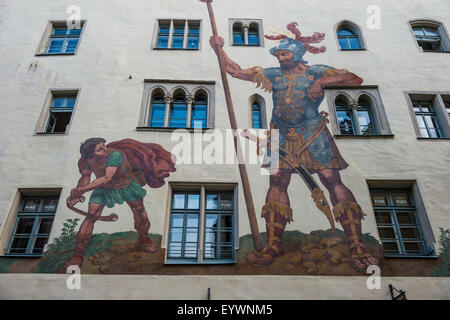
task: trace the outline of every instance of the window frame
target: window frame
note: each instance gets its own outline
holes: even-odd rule
[[[215,81],[207,81],[185,80],[181,81],[169,80],[158,80],[148,79],[144,81],[144,90],[138,124],[135,130],[142,131],[172,131],[178,129],[186,129],[191,131],[196,130],[204,130],[213,129],[215,126],[214,120],[215,116]],[[170,110],[173,104],[173,97],[180,90],[184,91],[187,107],[186,127],[170,127]],[[165,103],[166,104],[164,125],[161,127],[150,127],[150,117],[152,113],[152,101],[153,93],[160,89],[164,95]],[[195,98],[201,89],[205,93],[207,100],[206,123],[206,127],[202,128],[194,128],[192,125],[192,115],[195,105]]]
[[[229,18],[229,47],[254,47],[258,48],[259,47],[264,47],[264,38],[263,23],[262,19],[235,18]],[[258,29],[258,33],[259,45],[249,44],[249,29],[252,24],[257,25]],[[242,28],[243,36],[243,44],[234,44],[234,28],[233,28],[235,24],[241,24]]]
[[[201,50],[202,42],[202,31],[203,23],[202,19],[170,18],[157,18],[155,23],[154,34],[152,44],[152,50],[172,50],[176,51],[180,50],[193,51],[197,51]],[[173,47],[174,37],[175,25],[181,23],[179,22],[184,22],[183,37],[183,44],[182,48],[177,48]],[[161,23],[168,23],[169,27],[168,42],[167,47],[158,47],[159,39],[160,36],[159,31]],[[194,25],[198,26],[198,44],[197,48],[189,48],[189,39],[192,35],[190,32],[191,28],[189,28]]]
[[[68,135],[74,118],[74,115],[77,109],[77,106],[81,90],[80,88],[73,88],[63,89],[60,88],[56,89],[49,89],[48,93],[46,98],[40,115],[35,130],[34,135]],[[55,97],[65,97],[75,97],[75,101],[71,112],[71,116],[66,128],[65,132],[47,132],[47,127],[51,114],[52,105]]]
[[[447,30],[444,24],[438,21],[430,19],[414,19],[407,22],[413,39],[416,46],[419,52],[426,53],[434,52],[435,53],[450,53],[450,41]],[[414,32],[414,28],[418,28],[416,27],[431,28],[436,29],[439,34],[442,50],[425,50],[420,46],[418,41]]]
[[[446,109],[444,101],[450,102],[450,92],[428,91],[404,91],[407,107],[409,111],[414,129],[416,134],[416,139],[423,141],[427,141],[450,140],[450,117]],[[434,110],[442,137],[423,137],[421,134],[418,122],[417,121],[413,103],[415,101],[430,101]]]
[[[166,249],[164,264],[195,264],[199,265],[218,264],[236,264],[236,252],[239,248],[239,243],[238,220],[239,215],[238,208],[238,183],[206,183],[184,182],[169,182],[169,191],[167,197],[167,206],[165,226],[165,230],[162,241],[162,247]],[[191,258],[169,258],[170,235],[172,226],[172,203],[173,195],[178,193],[193,194],[195,193],[200,195],[199,226],[197,249],[197,256],[195,259]],[[231,237],[232,241],[232,258],[205,258],[206,217],[207,213],[206,204],[206,196],[211,193],[232,193],[232,209],[231,211],[233,216],[232,220],[232,233]],[[209,212],[217,211],[208,209]]]
[[[261,128],[258,129],[266,129],[268,128],[267,121],[267,117],[266,104],[265,100],[261,95],[257,94],[252,94],[248,99],[248,111],[249,109],[248,115],[249,119],[248,124],[248,128],[253,128],[253,115],[252,111],[253,109],[253,105],[256,101],[259,104],[260,108],[261,120],[260,118],[261,124]]]
[[[45,29],[43,35],[36,51],[35,56],[69,56],[77,54],[86,28],[87,22],[85,18],[80,20],[81,31],[78,40],[77,45],[73,52],[55,52],[51,53],[45,52],[51,39],[52,32],[56,28],[63,27],[67,27],[67,20],[49,20]]]
[[[325,86],[325,94],[329,110],[331,129],[335,138],[360,138],[364,139],[369,138],[394,138],[390,128],[385,109],[379,90],[378,86],[374,85],[365,85],[363,86]],[[353,124],[354,134],[342,134],[339,127],[337,116],[337,110],[335,102],[340,95],[347,101],[347,105],[352,111]],[[357,115],[358,109],[356,108],[359,104],[360,99],[364,99],[365,96],[370,102],[371,113],[373,120],[373,124],[376,134],[360,134],[360,128],[358,114]],[[353,105],[356,110],[352,110]]]
[[[334,33],[337,45],[338,51],[349,52],[363,51],[367,50],[366,43],[361,27],[357,24],[353,22],[351,22],[347,20],[342,20],[337,23],[334,28]],[[358,39],[358,41],[360,48],[351,49],[343,49],[340,44],[339,39],[338,33],[342,28],[348,29],[354,33],[356,38]]]
[[[59,205],[60,198],[60,189],[57,196],[53,190],[49,193],[45,191],[35,194],[40,191],[33,191],[31,195],[20,191],[20,199],[16,208],[14,208],[15,216],[14,222],[12,225],[11,232],[6,246],[5,247],[5,256],[18,257],[40,257],[44,255],[45,247],[48,243],[51,237],[52,230],[55,224],[55,219]],[[29,239],[25,253],[11,253],[11,248],[15,238],[18,234],[21,237],[28,236]],[[16,233],[19,221],[23,217],[33,217],[34,220],[32,229],[30,233],[20,234]],[[45,234],[38,234],[39,219],[43,217],[52,217],[53,219],[49,233]],[[39,199],[39,211],[26,211],[22,210],[26,200],[30,199]],[[34,247],[36,243],[36,239],[40,237],[46,237],[47,241],[41,253],[33,253]],[[56,207],[54,211],[45,212],[42,209],[45,200],[56,200]]]

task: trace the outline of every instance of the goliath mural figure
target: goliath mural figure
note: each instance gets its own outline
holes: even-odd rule
[[[223,52],[224,40],[220,37],[211,37],[210,43],[217,55],[220,49],[226,61],[225,66],[227,72],[233,77],[256,83],[258,87],[273,93],[273,111],[270,127],[279,130],[279,147],[287,151],[290,164],[301,165],[312,174],[317,174],[321,182],[328,189],[333,208],[334,219],[340,223],[347,237],[353,265],[358,271],[365,271],[367,266],[379,264],[377,260],[369,254],[362,240],[361,224],[364,214],[351,191],[343,184],[339,172],[348,166],[340,154],[334,141],[326,126],[327,119],[320,114],[318,109],[324,97],[324,85],[360,85],[363,81],[360,77],[346,70],[338,69],[325,65],[308,65],[303,58],[306,51],[317,54],[327,50],[324,46],[317,48],[309,44],[323,41],[325,34],[317,33],[310,37],[302,37],[296,23],[291,23],[286,27],[293,34],[293,38],[283,35],[265,37],[271,40],[280,40],[279,45],[269,50],[278,60],[281,67],[265,68],[257,67],[243,69]],[[276,257],[283,254],[282,237],[286,224],[294,220],[287,191],[293,171],[292,166],[280,158],[277,170],[271,172],[270,185],[262,211],[262,217],[266,219],[267,242],[261,251],[252,253],[247,256],[247,261],[250,265],[263,267],[270,265]],[[270,150],[266,150],[266,159],[270,163]]]
[[[134,225],[138,235],[138,244],[141,250],[149,253],[153,253],[158,250],[154,243],[149,237],[148,233],[150,226],[150,222],[143,201],[147,191],[141,187],[147,184],[153,188],[161,187],[170,173],[175,171],[173,155],[157,144],[143,143],[130,139],[121,140],[105,145],[106,140],[102,138],[90,138],[81,144],[80,150],[81,156],[78,165],[81,177],[76,188],[72,190],[66,202],[68,207],[76,212],[86,216],[76,236],[76,247],[74,256],[65,263],[66,268],[71,265],[81,266],[83,262],[84,251],[92,235],[94,224],[97,220],[106,221],[114,221],[118,218],[116,214],[102,216],[104,207],[112,208],[116,204],[127,203],[134,215]],[[76,203],[84,201],[83,193],[93,190],[89,201],[88,212],[84,212],[74,207]],[[91,181],[91,173],[97,178]]]

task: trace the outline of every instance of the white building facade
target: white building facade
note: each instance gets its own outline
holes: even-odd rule
[[[0,5],[1,95],[0,184],[0,297],[6,299],[46,297],[68,299],[112,298],[127,299],[205,299],[209,287],[212,299],[391,299],[388,284],[405,291],[408,299],[449,299],[450,293],[444,243],[449,231],[450,79],[450,4],[442,1],[411,1],[394,4],[379,0],[369,4],[346,0],[328,1],[213,1],[218,34],[224,39],[224,52],[243,69],[279,67],[278,59],[268,51],[279,44],[263,35],[296,36],[285,27],[294,21],[304,37],[323,32],[323,40],[309,43],[322,52],[305,51],[306,66],[323,65],[350,72],[363,80],[360,84],[330,82],[322,86],[319,111],[328,113],[328,131],[348,166],[340,171],[341,179],[365,214],[362,224],[362,240],[369,254],[380,263],[368,272],[355,269],[349,237],[334,211],[335,234],[331,230],[329,220],[319,211],[303,178],[293,173],[288,190],[292,219],[281,236],[285,255],[271,255],[269,265],[255,266],[247,261],[260,232],[262,246],[270,240],[271,231],[260,213],[266,211],[269,176],[256,155],[255,143],[244,149],[256,224],[251,226],[245,198],[249,191],[243,185],[237,163],[229,161],[234,152],[227,105],[217,57],[209,42],[212,32],[206,3],[199,1],[55,1],[5,0]],[[80,144],[91,138],[103,138],[107,144],[128,138],[147,145],[158,156],[155,145],[176,156],[174,172],[157,161],[170,162],[170,158],[140,155],[128,160],[132,171],[138,161],[164,182],[150,185],[149,178],[140,187],[146,194],[124,199],[126,203],[142,199],[150,224],[150,231],[138,228],[140,209],[115,200],[103,202],[104,215],[115,221],[94,221],[92,235],[84,246],[80,290],[68,290],[65,262],[77,252],[84,217],[70,209],[66,201],[86,169],[94,164],[80,165]],[[270,91],[255,87],[256,77],[246,81],[227,75],[238,129],[254,128],[260,133],[272,127],[277,76]],[[85,192],[86,201],[75,204],[77,209],[88,212],[95,190],[106,186],[100,184]],[[316,172],[311,174],[328,199],[331,209],[336,206]],[[372,273],[381,275],[379,289],[367,284]],[[139,231],[149,233],[157,252],[152,251]],[[170,176],[159,176],[158,167],[170,171]]]

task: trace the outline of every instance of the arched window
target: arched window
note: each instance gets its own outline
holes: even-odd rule
[[[207,126],[207,117],[208,101],[207,94],[202,90],[201,90],[195,94],[193,106],[192,107],[191,128],[206,128]]]
[[[233,26],[233,45],[245,45],[245,38],[244,34],[243,25],[240,23],[235,23]]]
[[[341,50],[348,50],[363,49],[363,47],[358,30],[356,26],[346,23],[344,24],[343,24],[338,28],[337,33],[339,43]]]
[[[363,96],[359,98],[357,112],[360,131],[362,135],[367,135],[376,134],[376,128],[372,111],[372,106],[370,101],[367,97]]]
[[[165,105],[164,96],[164,92],[161,90],[155,90],[152,95],[151,102],[151,111],[149,119],[149,127],[164,127],[165,113],[166,106]]]
[[[415,21],[411,23],[411,27],[417,42],[423,51],[450,51],[450,43],[447,35],[444,28],[441,23],[430,21]]]
[[[248,45],[260,46],[259,35],[259,31],[258,24],[254,23],[251,23],[248,30]]]
[[[260,104],[256,101],[254,101],[252,107],[252,127],[256,129],[258,129],[262,128],[262,119],[261,108]]]
[[[179,90],[174,93],[173,98],[173,102],[170,109],[169,127],[180,128],[185,128],[187,124],[187,111],[186,94],[181,90]]]
[[[344,97],[337,97],[335,102],[337,119],[339,129],[341,134],[348,135],[352,135],[356,134],[354,123],[353,113],[347,101]]]

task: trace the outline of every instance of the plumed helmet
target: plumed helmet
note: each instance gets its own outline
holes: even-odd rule
[[[294,61],[297,62],[308,63],[303,59],[303,55],[307,52],[311,53],[316,54],[322,53],[326,51],[326,46],[317,47],[310,45],[315,43],[319,43],[324,40],[326,34],[316,32],[311,36],[302,36],[300,30],[296,27],[299,25],[295,22],[292,22],[287,25],[287,29],[292,34],[293,38],[283,34],[275,35],[265,35],[265,38],[270,40],[279,41],[279,45],[270,49],[270,53],[274,56],[277,51],[284,50],[290,51],[294,53]]]
[[[291,38],[285,38],[280,41],[279,45],[270,49],[270,53],[275,56],[276,52],[283,50],[292,52],[294,55],[294,59],[292,59],[296,62],[300,62],[303,64],[307,64],[307,61],[304,60],[303,57],[306,52],[306,48],[305,47],[302,43]]]

